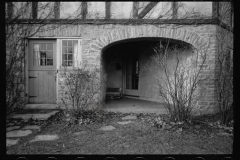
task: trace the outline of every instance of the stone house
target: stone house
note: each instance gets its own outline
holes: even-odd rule
[[[224,11],[227,5],[231,7],[231,2],[119,2],[54,2],[53,5],[55,10],[51,16],[45,19],[43,12],[40,13],[38,9],[42,2],[34,2],[29,6],[33,6],[29,12],[31,19],[22,16],[11,23],[26,24],[32,23],[35,25],[40,22],[45,25],[32,36],[25,38],[25,73],[26,103],[30,104],[34,103],[39,104],[60,104],[60,95],[63,78],[61,75],[62,64],[67,65],[71,70],[71,67],[78,67],[85,63],[91,66],[95,65],[100,71],[100,77],[107,73],[108,79],[104,82],[106,87],[101,90],[96,100],[100,105],[104,105],[106,97],[106,91],[107,87],[114,88],[122,88],[123,95],[127,97],[160,102],[164,101],[156,95],[157,89],[155,79],[158,74],[162,74],[161,70],[155,68],[150,64],[148,70],[144,69],[155,53],[153,47],[159,45],[159,41],[166,43],[169,41],[171,46],[176,45],[180,46],[178,50],[182,57],[187,62],[188,57],[192,54],[197,54],[201,52],[207,52],[207,58],[205,67],[201,73],[201,76],[210,75],[209,79],[206,83],[208,90],[204,97],[197,102],[197,107],[201,108],[202,112],[213,112],[216,100],[214,80],[217,63],[216,59],[219,49],[219,43],[217,39],[217,34],[225,32],[229,35],[224,47],[232,51],[233,49],[233,35],[231,31],[233,27],[233,13]],[[7,4],[8,11],[13,13],[17,5]],[[186,16],[194,7],[201,16],[194,14]],[[182,50],[181,46],[191,46],[186,50]],[[175,64],[174,60],[170,58],[168,64]],[[79,12],[79,18],[73,17]]]

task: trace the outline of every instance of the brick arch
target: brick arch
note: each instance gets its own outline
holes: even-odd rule
[[[172,29],[174,28],[160,28],[153,26],[136,26],[132,27],[129,27],[111,30],[110,32],[104,33],[98,38],[91,43],[89,50],[91,52],[101,52],[102,49],[108,45],[114,42],[127,39],[136,38],[152,37],[163,38],[169,38],[186,42],[192,45],[194,48],[199,49],[206,47],[208,43],[207,38],[199,35],[198,33],[187,30],[186,29],[178,28]]]

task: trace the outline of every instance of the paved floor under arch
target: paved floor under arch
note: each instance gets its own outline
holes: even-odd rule
[[[118,112],[127,113],[153,113],[162,114],[166,114],[167,112],[162,103],[155,102],[143,100],[130,98],[125,98],[118,100],[110,100],[106,101],[106,103],[103,108],[104,111]]]

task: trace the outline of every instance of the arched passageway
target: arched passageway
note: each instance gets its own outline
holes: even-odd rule
[[[152,57],[156,54],[156,49],[159,48],[160,43],[166,47],[167,43],[169,48],[174,47],[178,50],[184,60],[194,52],[190,44],[177,40],[172,40],[161,38],[135,38],[116,42],[111,44],[104,48],[102,55],[102,68],[104,72],[107,76],[106,88],[121,88],[123,93],[124,97],[159,102],[164,102],[158,94],[157,95],[158,89],[157,80],[159,80],[159,77],[164,76],[162,71],[158,67],[154,65]],[[176,62],[173,57],[169,56],[167,60],[170,66],[175,66]],[[127,103],[131,101],[126,101],[126,105],[131,105]],[[156,104],[151,105],[156,107]],[[136,102],[137,105],[141,103]]]
[[[196,50],[200,51],[206,49],[208,45],[208,38],[207,34],[199,35],[196,31],[180,28],[170,28],[172,27],[165,28],[161,28],[156,26],[150,25],[146,25],[142,26],[138,26],[124,27],[111,30],[101,33],[98,38],[94,40],[89,44],[88,55],[91,55],[91,57],[97,57],[97,59],[90,63],[99,64],[101,69],[100,76],[102,76],[108,72],[108,80],[104,87],[100,92],[100,101],[104,102],[106,98],[106,89],[110,86],[117,87],[116,85],[123,87],[123,94],[133,96],[137,94],[138,97],[156,101],[156,99],[160,101],[155,94],[156,88],[150,80],[154,79],[149,75],[155,72],[152,68],[151,72],[145,71],[141,69],[146,60],[150,58],[150,51],[147,55],[143,53],[140,48],[144,46],[142,42],[138,42],[145,40],[144,44],[149,43],[159,42],[159,40],[171,40],[172,44],[177,44],[184,43],[189,45]],[[115,60],[110,57],[115,54],[107,53],[108,52],[113,52],[110,50],[118,50],[122,50],[128,57],[124,59],[124,55],[120,58],[122,62],[122,66],[118,64],[115,64],[115,69],[107,66],[109,62],[111,63]],[[139,73],[139,77],[136,76],[130,80],[128,78],[131,74],[127,68],[127,67],[132,65],[131,62],[140,68]],[[130,47],[135,49],[131,49],[131,53],[135,54],[130,54],[126,48],[131,48]],[[130,85],[131,87],[129,91],[125,88]],[[129,44],[134,40],[136,40],[135,44]],[[136,53],[137,48],[142,53]],[[98,58],[100,59],[100,63],[96,63]],[[132,73],[137,71],[131,68]],[[133,61],[128,63],[126,59]],[[132,91],[137,88],[138,92]],[[140,61],[135,60],[138,55],[138,60]],[[151,85],[146,85],[146,82],[150,84]],[[153,41],[151,42],[145,42],[147,41]],[[124,54],[118,54],[119,56]],[[134,78],[135,82],[132,82]],[[189,53],[193,51],[189,51]]]

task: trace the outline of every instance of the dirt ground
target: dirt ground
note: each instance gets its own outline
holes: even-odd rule
[[[137,116],[138,118],[134,120],[129,120],[133,123],[122,125],[116,122],[123,122],[122,117],[129,114],[115,114],[106,118],[106,116],[102,122],[96,122],[86,125],[74,124],[69,126],[60,113],[58,115],[45,122],[31,122],[31,124],[37,124],[42,126],[40,131],[35,131],[27,137],[21,138],[18,144],[8,147],[7,148],[7,154],[232,154],[233,140],[233,136],[223,136],[218,134],[218,129],[204,126],[205,125],[194,125],[185,127],[183,126],[181,130],[174,130],[160,129],[153,125],[151,121],[152,114]],[[42,134],[58,134],[59,139],[52,141],[44,141],[30,142],[35,136]],[[100,127],[110,125],[116,128],[110,131],[106,131],[98,130]]]

